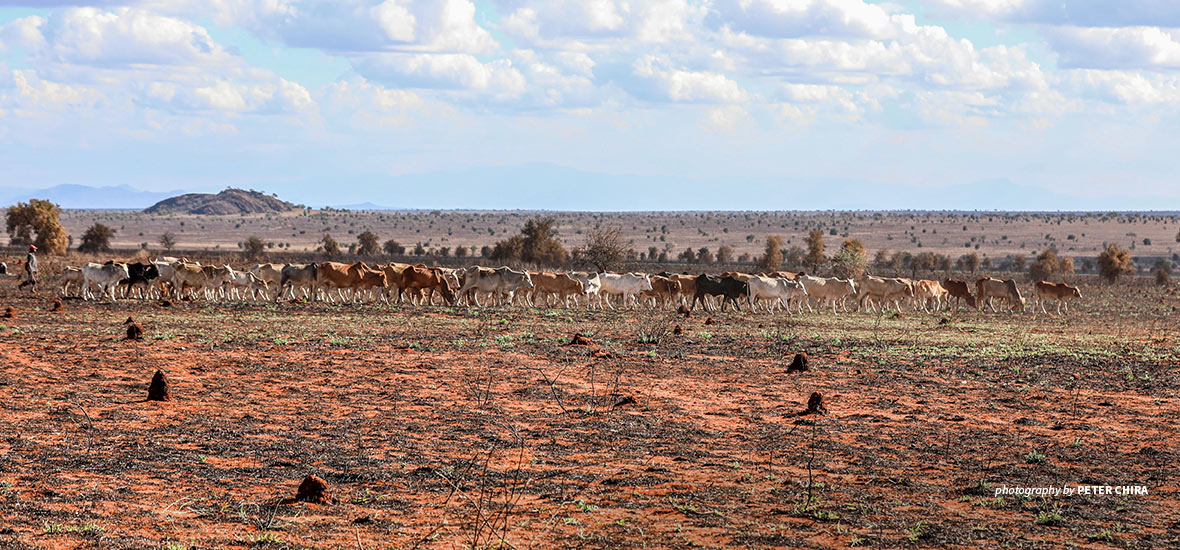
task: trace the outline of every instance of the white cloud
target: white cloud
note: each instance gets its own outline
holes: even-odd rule
[[[412,88],[486,91],[498,94],[514,95],[523,91],[525,86],[523,77],[508,60],[496,60],[485,64],[470,54],[417,54],[383,53],[354,58],[353,63],[358,72],[370,80],[399,87]]]
[[[749,100],[749,94],[735,81],[720,73],[688,70],[674,66],[668,58],[648,55],[636,60],[632,67],[632,80],[625,84],[635,93],[646,99],[661,101],[712,103],[739,103]]]
[[[571,50],[602,50],[609,47],[636,44],[655,44],[699,39],[698,27],[705,14],[704,8],[697,3],[681,0],[498,0],[498,4],[505,15],[501,23],[503,29],[518,40],[532,47]]]
[[[1060,27],[1046,30],[1053,49],[1059,54],[1059,65],[1066,68],[1124,69],[1180,69],[1180,33],[1174,30],[1165,30],[1153,27],[1096,28]]]
[[[891,15],[880,5],[868,4],[860,0],[719,0],[712,3],[708,19],[710,23],[720,27],[727,27],[733,31],[757,36],[779,38],[803,37],[891,38],[896,36],[905,17]]]
[[[35,59],[43,63],[54,63],[112,68],[139,65],[215,65],[228,63],[231,57],[215,42],[204,28],[178,18],[163,16],[134,8],[119,8],[113,11],[104,11],[92,8],[73,8],[51,13],[48,17],[31,16],[9,23],[1,32],[6,39],[28,50]]]
[[[1169,105],[1175,107],[1180,105],[1180,76],[1153,74],[1146,75],[1133,72],[1082,69],[1066,71],[1062,78],[1063,84],[1068,90],[1080,97],[1112,104],[1122,104],[1136,106]]]

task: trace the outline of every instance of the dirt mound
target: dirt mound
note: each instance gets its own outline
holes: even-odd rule
[[[315,475],[308,475],[301,483],[298,488],[295,500],[299,502],[305,502],[327,504],[331,501],[330,496],[326,482],[321,478]]]
[[[707,318],[704,324],[707,325],[711,325],[715,324],[715,323],[714,319],[711,316]]]
[[[171,214],[223,215],[257,213],[284,212],[294,210],[296,205],[259,192],[232,188],[228,188],[216,194],[193,193],[178,196],[163,200],[148,208],[143,212],[153,214]]]
[[[614,354],[608,351],[598,349],[590,352],[589,357],[597,359],[611,359],[615,358]]]
[[[124,324],[127,325],[126,332],[126,340],[141,340],[143,336],[143,329],[141,325],[135,321],[132,317],[128,317]]]
[[[809,363],[808,356],[804,353],[797,353],[788,368],[786,373],[801,372],[805,372],[809,370]]]
[[[63,310],[63,304],[61,300],[57,298],[55,298],[52,303],[50,311],[57,312]]]
[[[162,370],[157,370],[153,377],[149,386],[147,401],[172,401],[172,396],[170,384]]]
[[[684,305],[680,305],[677,309],[677,313],[683,315],[687,318],[691,315],[691,311],[685,306]]]
[[[585,336],[580,333],[575,333],[571,338],[567,345],[583,345],[588,346],[593,345],[593,340],[589,337]]]
[[[171,301],[169,300],[161,300],[163,301],[159,302],[159,306],[162,307],[167,308],[172,306],[173,305]]]
[[[807,409],[800,414],[800,416],[815,414],[826,415],[827,409],[823,396],[818,392],[813,392],[809,397]]]
[[[4,311],[3,315],[0,315],[0,318],[11,319],[15,318],[16,312],[15,308],[9,306]]]
[[[678,335],[682,334],[683,330],[681,326],[680,325],[676,325],[673,330],[671,334]]]

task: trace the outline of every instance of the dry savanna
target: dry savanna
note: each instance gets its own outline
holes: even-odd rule
[[[91,257],[43,257],[40,287],[19,290],[17,274],[0,278],[0,404],[0,548],[449,548],[1045,548],[1176,548],[1180,541],[1176,438],[1180,353],[1177,288],[1129,268],[1112,282],[1084,273],[1064,277],[1080,294],[1061,315],[1053,307],[940,307],[914,310],[914,300],[887,307],[808,311],[658,307],[615,301],[616,309],[485,300],[484,305],[384,299],[379,293],[358,299],[230,299],[217,293],[87,300],[59,293],[57,276],[65,266]],[[1158,231],[1158,244],[1177,229],[1171,217],[1144,223],[1089,215],[1088,229],[1052,230],[1062,255],[1095,256],[1097,248],[1067,252],[1065,235]],[[1019,489],[1098,487],[1078,494],[1018,494]],[[1008,239],[1046,232],[1017,222],[1008,226]],[[1007,273],[1026,296],[1035,297],[1026,273]],[[455,223],[438,220],[430,238],[436,244]],[[185,225],[227,223],[216,218],[185,218]],[[670,228],[697,214],[666,214]],[[691,265],[693,272],[716,272],[715,266]],[[936,233],[915,220],[917,235]],[[756,231],[732,226],[725,235]],[[232,224],[209,235],[231,234]],[[761,253],[761,237],[748,250]]]

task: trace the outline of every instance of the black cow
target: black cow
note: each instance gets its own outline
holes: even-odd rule
[[[713,277],[706,274],[702,274],[695,278],[696,287],[691,309],[695,309],[696,302],[707,295],[724,297],[721,307],[722,312],[727,303],[733,303],[735,310],[741,311],[739,299],[747,293],[747,284],[731,276],[719,277]]]
[[[159,278],[160,274],[156,265],[151,263],[145,263],[137,262],[128,264],[128,278],[120,281],[119,286],[123,289],[124,297],[133,288],[139,285],[143,286],[145,291],[155,279]]]

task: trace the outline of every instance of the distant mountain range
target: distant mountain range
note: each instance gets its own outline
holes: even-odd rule
[[[14,188],[0,188],[0,205],[8,206],[34,198],[48,200],[68,209],[143,209],[163,200],[185,192],[181,190],[161,192],[144,191],[125,185],[105,187],[95,187],[73,184],[65,184],[39,190]]]
[[[343,178],[328,184],[320,178],[257,184],[251,186],[277,192],[286,200],[312,205],[354,210],[439,209],[624,211],[697,210],[884,210],[1147,211],[1180,211],[1180,198],[1119,196],[1081,197],[1000,179],[935,187],[841,179],[813,180],[655,176],[590,172],[547,163],[535,163],[394,176],[373,174]],[[61,185],[42,190],[0,188],[4,206],[33,197],[50,199],[65,208],[113,209],[142,209],[185,192],[147,192],[124,185],[98,188],[81,185]]]

